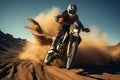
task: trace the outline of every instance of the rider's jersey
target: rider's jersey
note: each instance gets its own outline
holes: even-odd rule
[[[67,23],[68,25],[72,25],[74,22],[78,22],[76,23],[78,24],[80,28],[84,28],[83,25],[79,19],[77,13],[74,17],[70,17],[67,12],[67,10],[63,11],[65,12],[61,12],[63,13],[57,16],[56,15],[56,20],[57,22],[59,18],[63,18],[66,24]]]

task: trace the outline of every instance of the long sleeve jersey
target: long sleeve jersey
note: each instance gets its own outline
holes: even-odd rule
[[[59,18],[63,18],[65,23],[68,23],[66,24],[71,25],[75,22],[76,22],[82,30],[84,27],[80,20],[79,19],[77,14],[73,17],[71,18],[68,14],[66,9],[64,12],[61,12],[63,13],[57,16],[56,15],[56,20],[57,22]]]

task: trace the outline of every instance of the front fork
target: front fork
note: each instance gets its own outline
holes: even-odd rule
[[[69,43],[68,44],[67,53],[67,57],[70,57],[71,53],[70,55],[71,51],[72,45],[75,40],[76,44],[77,47],[78,42],[78,37],[71,36],[70,39]]]

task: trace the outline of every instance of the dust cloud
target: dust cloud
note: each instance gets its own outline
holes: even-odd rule
[[[44,33],[47,33],[52,36],[55,36],[57,32],[57,29],[58,25],[56,21],[55,22],[55,17],[59,14],[61,10],[59,8],[53,7],[52,9],[48,10],[44,11],[46,12],[41,12],[37,17],[36,15],[35,20],[39,22],[38,23],[41,25],[42,29],[46,32]]]
[[[117,63],[118,63],[119,60],[118,60],[120,57],[120,49],[119,49],[120,47],[118,46],[117,46],[114,48],[109,46],[109,42],[107,38],[107,34],[105,33],[100,33],[99,29],[97,28],[95,28],[97,27],[93,25],[91,29],[91,32],[87,34],[85,33],[81,33],[82,41],[80,45],[79,44],[78,55],[77,55],[78,57],[76,61],[78,62],[75,64],[86,64],[84,63],[89,64],[93,64],[102,65],[111,64],[112,62]]]
[[[32,43],[27,43],[25,48],[24,48],[23,52],[21,52],[19,56],[21,60],[22,59],[27,59],[32,60],[36,62],[39,62],[43,60],[45,56],[45,55],[50,47],[51,42],[52,43],[51,41],[53,36],[55,36],[57,32],[57,27],[58,25],[55,21],[55,16],[60,13],[60,9],[58,8],[53,7],[53,8],[44,12],[41,12],[39,15],[34,18],[36,20],[40,26],[39,26],[32,24],[28,24],[27,26],[27,30],[28,28],[33,35],[33,39],[34,39]],[[46,44],[47,42],[47,46]],[[42,35],[39,35],[40,34]]]
[[[99,64],[97,65],[105,64],[109,64],[112,58],[114,58],[120,54],[120,52],[119,48],[112,50],[108,48],[109,42],[107,41],[107,37],[106,33],[101,33],[98,31],[100,30],[95,27],[97,26],[92,26],[91,31],[90,33],[81,32],[80,34],[82,39],[82,41],[79,46],[78,51],[78,53],[76,59],[75,64],[79,65],[80,64]],[[40,43],[41,38],[40,37],[33,34],[33,32],[37,32],[35,28],[32,27],[37,27],[36,25],[30,24],[30,26],[32,29],[31,33],[32,33],[35,39],[36,40],[32,43],[27,43],[26,47],[25,47],[23,52],[19,55],[20,59],[29,59],[38,62],[43,61],[45,55],[49,49],[50,47],[51,41],[49,44],[45,45],[43,45],[53,39],[51,38],[56,35],[57,31],[57,27],[58,25],[55,21],[55,16],[61,12],[62,11],[58,8],[54,7],[50,9],[40,13],[39,15],[34,18],[39,24],[43,31],[44,32],[41,34],[46,34],[42,36],[42,42],[44,44],[40,44],[41,42]],[[43,39],[44,38],[48,37],[49,35],[49,39]]]
[[[44,59],[45,53],[47,53],[48,48],[49,50],[49,46],[42,46],[37,43],[27,43],[25,48],[24,46],[24,51],[21,53],[19,57],[21,58],[19,59],[25,59],[32,60],[36,62],[40,62]]]

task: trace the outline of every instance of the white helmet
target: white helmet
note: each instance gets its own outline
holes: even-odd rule
[[[75,4],[72,4],[68,5],[67,11],[70,17],[75,16],[77,11],[77,6]]]

